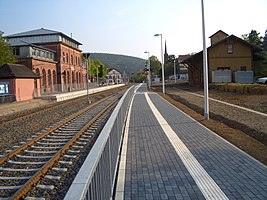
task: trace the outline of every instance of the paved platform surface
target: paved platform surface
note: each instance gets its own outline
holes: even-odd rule
[[[142,85],[136,92],[130,110],[123,143],[121,159],[115,200],[126,199],[124,200],[166,199],[237,199],[239,200],[256,199],[267,200],[267,167],[207,129],[197,122],[182,112],[171,105],[155,93],[147,93],[145,85]]]

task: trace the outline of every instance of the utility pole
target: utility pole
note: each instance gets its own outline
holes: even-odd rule
[[[204,85],[204,116],[206,120],[209,120],[209,106],[208,89],[208,74],[207,57],[206,40],[205,31],[205,27],[204,10],[204,4],[203,0],[201,0],[202,10],[202,24],[203,42],[203,67]]]

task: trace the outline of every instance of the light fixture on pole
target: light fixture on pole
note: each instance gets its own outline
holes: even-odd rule
[[[162,74],[162,82],[163,94],[165,94],[165,84],[164,69],[164,65],[163,54],[162,39],[162,34],[155,34],[154,36],[158,37],[159,35],[161,38],[161,60]]]
[[[175,84],[177,82],[176,69],[176,59],[175,56],[173,62],[174,60],[174,76]]]
[[[97,66],[97,88],[99,85],[99,75],[98,77],[99,70],[98,70],[100,66]]]
[[[88,78],[89,78],[88,75],[88,59],[90,55],[90,53],[84,53],[84,55],[86,59],[86,84],[87,88],[86,86],[87,90],[87,96],[88,102],[90,105],[91,102],[89,98],[89,91]]]
[[[207,120],[209,120],[209,106],[208,89],[208,74],[207,57],[206,40],[205,31],[205,27],[204,10],[204,4],[203,0],[201,0],[202,12],[202,24],[203,42],[203,67],[204,85],[204,118]]]
[[[143,52],[148,54],[148,61],[147,65],[148,69],[148,89],[152,88],[151,87],[151,74],[150,70],[151,72],[150,65],[150,61],[149,52],[147,51]]]

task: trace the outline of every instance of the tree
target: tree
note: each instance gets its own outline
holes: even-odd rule
[[[265,36],[263,38],[263,50],[267,52],[267,29],[265,32]]]
[[[263,45],[262,38],[263,37],[259,36],[261,34],[259,33],[255,30],[250,30],[252,31],[248,34],[246,34],[242,35],[243,39],[249,43],[260,48],[262,48],[262,43]]]
[[[6,42],[2,36],[2,32],[0,30],[0,68],[3,64],[10,63],[15,63],[16,61],[16,59],[14,58],[12,46],[11,48],[10,45]]]
[[[160,75],[161,69],[161,63],[157,58],[156,56],[152,56],[148,59],[150,59],[150,63],[151,75]]]
[[[141,83],[145,81],[146,79],[146,74],[143,72],[138,72],[138,73],[130,78],[130,81],[136,83]]]
[[[105,78],[105,77],[107,74],[107,68],[105,64],[104,64],[99,60],[94,60],[90,58],[88,58],[88,72],[90,73],[88,73],[90,77],[97,77],[97,74],[99,78]]]
[[[267,34],[265,30],[265,37],[261,37],[259,33],[255,30],[250,30],[252,31],[248,34],[246,34],[242,35],[243,39],[254,46],[255,46],[253,54],[253,66],[256,78],[258,76],[263,76],[266,72],[266,64],[265,64],[267,60],[267,52],[266,52]]]

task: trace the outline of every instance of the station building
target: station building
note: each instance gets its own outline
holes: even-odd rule
[[[82,52],[78,47],[82,44],[71,37],[68,36],[61,32],[41,28],[39,29],[29,31],[6,36],[5,37],[6,40],[14,50],[14,54],[18,60],[18,63],[26,66],[34,72],[40,77],[40,94],[46,94],[60,92],[65,92],[80,89],[84,89],[86,86],[86,68],[82,64]]]
[[[252,66],[253,57],[253,53],[257,48],[243,40],[239,38],[234,35],[229,35],[224,32],[220,30],[210,36],[211,46],[207,48],[207,54],[208,72],[209,82],[212,83],[235,82],[238,83],[252,83],[254,78],[253,65]],[[189,57],[183,60],[182,63],[188,67],[189,84],[194,85],[203,85],[203,51],[202,51]]]

